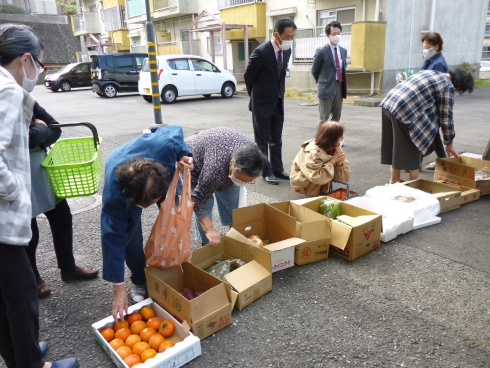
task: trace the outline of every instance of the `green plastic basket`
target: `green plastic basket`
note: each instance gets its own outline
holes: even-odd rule
[[[58,198],[68,198],[86,196],[96,193],[98,189],[102,172],[102,163],[100,151],[100,144],[96,129],[92,124],[86,123],[78,123],[74,124],[59,124],[60,127],[84,125],[92,129],[93,137],[75,138],[62,139],[57,141],[43,160],[41,164],[47,171],[55,193]]]

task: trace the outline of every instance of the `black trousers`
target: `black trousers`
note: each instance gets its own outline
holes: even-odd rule
[[[253,125],[255,141],[259,148],[268,160],[265,165],[262,176],[269,176],[273,174],[273,172],[280,172],[284,171],[282,159],[282,134],[284,119],[283,100],[279,97],[274,113],[271,117],[267,118],[260,117],[253,113]]]
[[[446,153],[445,148],[440,135],[439,132],[438,132],[435,137],[435,152],[438,158],[444,158],[446,157]]]
[[[53,238],[53,243],[59,269],[70,272],[77,270],[73,253],[73,238],[72,215],[68,204],[66,200],[61,200],[53,210],[44,213],[48,220]],[[39,240],[39,231],[36,218],[32,218],[31,223],[32,237],[26,249],[28,257],[36,278],[40,277],[36,262],[36,251]]]
[[[15,246],[0,243],[0,354],[9,368],[42,368],[44,364],[39,346],[39,304],[36,281],[30,264],[24,246]]]

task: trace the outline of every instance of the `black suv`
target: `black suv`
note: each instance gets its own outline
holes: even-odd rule
[[[115,53],[113,54],[108,54],[92,55],[91,71],[92,73],[92,91],[98,95],[110,98],[115,97],[118,92],[138,92],[138,76],[143,64],[144,59],[148,57],[148,54],[138,53]]]
[[[83,62],[81,63],[75,63],[69,64],[52,74],[46,75],[44,84],[46,89],[51,89],[54,93],[60,89],[64,92],[70,91],[71,88],[82,87],[89,87],[92,85],[91,81],[90,62]]]

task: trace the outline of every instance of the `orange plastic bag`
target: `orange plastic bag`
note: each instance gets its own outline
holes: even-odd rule
[[[160,211],[156,220],[144,249],[147,263],[149,265],[161,268],[169,268],[174,267],[188,261],[190,257],[190,231],[194,204],[191,199],[191,177],[190,170],[186,169],[183,176],[183,186],[181,199],[179,205],[175,205],[175,197],[179,174],[177,167],[174,176],[167,192],[167,196],[160,206]]]

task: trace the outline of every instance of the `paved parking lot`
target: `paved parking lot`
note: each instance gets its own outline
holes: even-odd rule
[[[203,355],[190,363],[189,367],[463,367],[487,367],[490,357],[489,308],[490,282],[488,271],[490,262],[489,241],[490,236],[489,195],[458,210],[442,214],[442,223],[403,235],[353,262],[348,262],[334,257],[322,262],[288,269],[273,275],[273,291],[243,310],[233,312],[233,325],[202,341]],[[51,348],[47,359],[54,359],[77,355],[83,367],[111,367],[112,363],[95,341],[89,325],[111,314],[112,286],[100,279],[87,282],[62,283],[57,268],[46,220],[40,219],[41,238],[38,253],[38,267],[54,293],[40,303],[41,340],[47,340]],[[62,123],[88,121],[96,125],[103,140],[103,159],[119,145],[135,137],[153,122],[152,106],[138,95],[124,94],[112,99],[100,98],[87,89],[53,93],[38,86],[33,93],[42,106]],[[346,127],[346,157],[351,163],[353,189],[361,195],[369,188],[387,183],[389,177],[388,168],[380,165],[380,109],[344,105],[342,120]],[[251,115],[247,108],[248,98],[236,96],[226,101],[217,95],[210,98],[182,98],[172,105],[161,105],[165,123],[182,125],[186,136],[211,127],[228,126],[252,137]],[[481,89],[455,98],[456,150],[482,153],[490,137],[487,114],[490,89]],[[317,107],[302,106],[300,100],[286,100],[286,116],[283,137],[283,156],[287,171],[302,142],[313,137],[317,123]],[[74,215],[75,256],[79,264],[101,268],[99,213],[98,207]],[[270,186],[260,181],[248,187],[250,204],[299,198],[283,180],[279,186]],[[144,233],[148,234],[157,213],[154,207],[143,212]],[[87,134],[82,127],[64,130],[64,136],[81,136]],[[423,171],[420,178],[431,179],[434,172]],[[424,164],[435,158],[431,156],[424,160]]]

